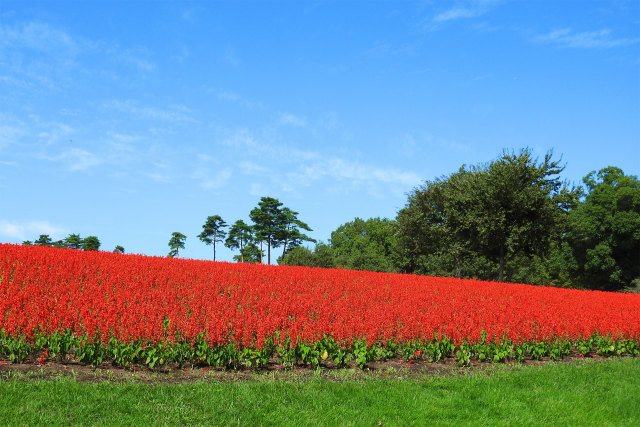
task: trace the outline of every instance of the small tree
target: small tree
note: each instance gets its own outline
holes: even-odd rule
[[[86,251],[98,251],[100,247],[101,244],[97,236],[89,236],[88,237],[82,240],[82,249]]]
[[[274,198],[268,197],[262,197],[257,207],[250,212],[250,218],[253,222],[254,238],[256,243],[261,242],[265,242],[267,246],[267,262],[270,264],[271,249],[283,245],[283,257],[288,249],[298,246],[304,241],[316,242],[314,240],[300,232],[301,229],[311,231],[308,225],[297,219],[297,213],[286,207],[283,207],[281,202]]]
[[[72,249],[81,249],[83,242],[79,234],[69,234],[64,240],[65,246]]]
[[[231,227],[227,238],[225,242],[225,246],[231,249],[239,249],[240,253],[239,258],[240,262],[244,262],[244,250],[246,245],[253,241],[253,237],[252,228],[241,220],[237,220]]]
[[[264,253],[262,249],[253,242],[249,242],[240,252],[240,255],[236,255],[232,258],[237,261],[242,260],[241,262],[252,263],[262,263]]]
[[[250,212],[250,219],[254,222],[255,240],[261,242],[266,242],[267,246],[267,256],[268,264],[270,264],[271,249],[279,246],[282,242],[281,238],[283,230],[281,202],[274,198],[268,197],[262,197],[257,207]]]
[[[299,246],[287,251],[285,256],[277,258],[279,265],[299,266],[316,267],[318,263],[316,256],[311,250],[303,246]]]
[[[42,246],[50,246],[52,245],[52,241],[51,237],[47,234],[43,234],[39,236],[39,237],[34,243],[35,245]]]
[[[185,245],[186,236],[179,232],[173,232],[170,240],[168,244],[170,248],[169,252],[168,257],[175,258],[173,257],[178,257],[179,253],[179,249],[184,249]]]
[[[25,240],[27,241],[23,241],[22,244],[24,246],[29,246],[33,245],[33,242],[29,240]]]
[[[216,259],[216,243],[222,241],[227,233],[223,230],[227,225],[223,219],[218,215],[214,216],[209,216],[206,222],[203,226],[203,231],[197,236],[201,241],[208,245],[213,245],[214,253],[213,261],[217,260]]]
[[[300,232],[301,229],[308,231],[312,231],[308,225],[297,218],[298,213],[286,207],[284,207],[281,212],[281,219],[282,229],[279,237],[283,245],[283,249],[282,258],[286,255],[287,251],[300,246],[304,241],[316,243],[316,241],[308,236]]]
[[[119,245],[117,245],[114,250],[113,252],[116,253],[124,254],[125,252],[125,250],[123,246]]]

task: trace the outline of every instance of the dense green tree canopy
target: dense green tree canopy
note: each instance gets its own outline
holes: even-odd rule
[[[70,234],[64,239],[64,243],[66,247],[73,249],[81,249],[83,245],[83,241],[79,234]]]
[[[625,175],[621,169],[614,167],[608,167],[596,172],[591,172],[583,179],[586,189],[584,202],[575,208],[570,214],[570,230],[568,238],[574,252],[578,267],[577,272],[578,284],[591,289],[618,290],[630,285],[633,280],[640,278],[640,182],[636,176]]]
[[[98,251],[100,247],[101,243],[97,236],[88,236],[82,240],[82,249],[86,251]]]
[[[47,234],[41,234],[37,240],[35,240],[34,244],[40,246],[51,246],[53,242],[52,241],[51,237]]]
[[[406,271],[440,275],[455,275],[459,277],[476,277],[501,281],[510,278],[505,276],[508,263],[518,258],[548,255],[552,240],[560,236],[560,225],[566,220],[567,210],[577,202],[578,192],[569,188],[558,179],[563,166],[548,153],[540,163],[525,149],[516,154],[506,152],[497,160],[485,165],[462,169],[451,176],[427,183],[410,194],[407,206],[398,213],[398,236],[400,249],[403,256],[402,268]]]
[[[257,246],[256,242],[248,242],[240,251],[240,255],[235,255],[234,260],[242,262],[253,263],[262,263],[263,258],[264,254],[261,248]]]
[[[389,219],[371,218],[366,221],[356,217],[354,221],[343,224],[331,233],[330,245],[333,250],[335,266],[351,269],[374,271],[392,272],[396,271],[397,256],[394,229],[395,222]]]
[[[284,257],[280,257],[278,261],[280,265],[303,266],[327,268],[335,268],[336,266],[334,251],[332,247],[321,242],[315,245],[314,251],[302,246],[298,246],[287,252]]]

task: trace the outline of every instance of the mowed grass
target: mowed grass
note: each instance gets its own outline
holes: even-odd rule
[[[318,375],[310,379],[292,376],[285,380],[275,380],[269,375],[258,376],[257,380],[237,382],[202,382],[174,385],[147,385],[135,382],[120,384],[111,382],[81,383],[69,378],[43,380],[14,375],[0,380],[0,425],[135,424],[282,425],[502,425],[601,425],[629,426],[640,425],[640,358],[622,358],[605,360],[546,364],[542,366],[511,367],[501,366],[467,375],[413,379],[351,378],[347,374],[339,381]]]

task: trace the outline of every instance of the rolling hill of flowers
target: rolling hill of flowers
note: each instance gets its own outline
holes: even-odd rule
[[[106,361],[118,365],[145,364],[151,367],[166,365],[206,365],[221,368],[272,364],[313,366],[323,364],[366,366],[369,362],[391,358],[442,360],[452,357],[463,366],[473,360],[503,361],[547,358],[558,359],[571,354],[638,355],[640,347],[640,295],[553,288],[459,279],[330,269],[243,264],[116,254],[44,247],[0,244],[0,355],[15,361],[73,359],[96,366]]]

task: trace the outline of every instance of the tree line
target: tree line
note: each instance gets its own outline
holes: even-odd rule
[[[216,244],[222,243],[228,248],[240,251],[233,259],[240,262],[263,263],[266,247],[266,262],[271,265],[271,250],[282,247],[282,254],[279,259],[286,256],[287,252],[299,246],[304,242],[316,242],[301,231],[313,231],[307,224],[298,219],[298,213],[285,206],[277,199],[270,197],[262,197],[257,207],[250,211],[249,216],[252,223],[247,225],[243,220],[237,220],[227,231],[228,225],[220,215],[208,216],[201,232],[197,237],[204,243],[213,247],[213,260],[216,261]],[[179,232],[173,232],[168,245],[170,249],[168,257],[178,257],[180,249],[185,249],[186,236]]]
[[[640,180],[612,166],[591,172],[584,177],[582,186],[571,186],[559,177],[565,166],[549,152],[541,159],[535,158],[528,148],[515,153],[506,151],[495,160],[481,165],[463,166],[455,173],[425,182],[408,194],[406,204],[393,219],[381,218],[355,219],[340,226],[332,232],[328,243],[318,242],[303,233],[313,230],[298,218],[298,214],[273,197],[263,197],[249,215],[250,225],[239,219],[230,226],[218,215],[208,216],[197,239],[212,247],[215,261],[217,244],[237,251],[233,258],[237,262],[264,263],[271,264],[272,250],[283,248],[277,255],[277,264],[419,274],[614,291],[640,289]],[[26,241],[22,243],[98,251],[100,243],[96,235],[83,238],[71,233],[67,238],[54,243],[48,235],[42,235],[34,242]],[[169,257],[177,257],[185,245],[186,235],[174,231],[169,242]],[[302,245],[306,242],[316,243],[313,250]],[[114,252],[124,253],[123,246],[116,246]]]
[[[100,249],[101,243],[97,236],[88,236],[84,238],[77,234],[72,233],[63,239],[55,241],[47,234],[42,234],[34,241],[27,240],[22,242],[22,245],[29,245],[46,246],[62,248],[78,249],[88,251],[97,251]],[[117,245],[112,252],[120,253],[124,253],[125,249],[121,245]]]
[[[457,172],[425,183],[409,192],[407,202],[394,219],[357,219],[342,225],[332,233],[328,244],[318,243],[313,250],[301,247],[292,250],[281,260],[281,264],[344,268],[527,283],[541,285],[617,291],[626,289],[640,291],[640,182],[636,176],[626,175],[618,167],[608,167],[584,176],[583,186],[573,187],[559,178],[565,167],[548,152],[541,160],[534,157],[528,148],[517,152],[505,152],[496,160],[476,166],[462,166]]]

